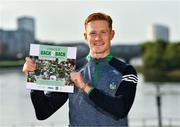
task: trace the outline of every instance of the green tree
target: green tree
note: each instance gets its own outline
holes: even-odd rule
[[[161,70],[165,68],[165,60],[164,62],[163,54],[164,54],[167,43],[160,40],[156,42],[147,42],[140,47],[142,47],[143,57],[144,67],[147,69],[152,69]]]
[[[168,70],[180,69],[180,43],[171,43],[169,44],[168,45],[165,52],[164,57],[166,64],[167,71]]]

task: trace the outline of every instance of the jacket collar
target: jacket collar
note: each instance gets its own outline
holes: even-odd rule
[[[98,61],[105,61],[110,62],[111,61],[113,57],[111,53],[109,53],[106,57],[98,59],[92,57],[90,53],[86,56],[86,60],[88,61],[92,61],[90,60],[95,61],[93,60]]]

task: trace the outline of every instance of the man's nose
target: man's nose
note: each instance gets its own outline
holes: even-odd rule
[[[101,34],[96,34],[95,40],[100,40],[101,38]]]

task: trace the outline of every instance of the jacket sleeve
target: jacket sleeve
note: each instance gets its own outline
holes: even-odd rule
[[[44,91],[42,91],[32,90],[30,94],[31,95],[31,99],[35,110],[36,118],[39,120],[43,120],[47,118],[53,114],[55,112],[66,102],[68,98],[68,94],[67,93],[51,92],[45,94]]]
[[[126,68],[124,73],[123,74],[122,80],[119,86],[115,95],[115,97],[110,96],[99,90],[95,88],[92,91],[89,96],[89,97],[95,104],[96,105],[105,111],[109,113],[117,120],[121,118],[124,118],[128,113],[134,101],[136,90],[137,80],[137,76],[136,72],[132,66],[128,65]]]

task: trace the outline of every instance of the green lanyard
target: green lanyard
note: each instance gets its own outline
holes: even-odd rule
[[[96,83],[97,85],[97,83],[99,80],[99,63],[97,60],[95,67],[95,75],[93,77],[95,85]],[[113,56],[110,54],[112,53],[108,54],[105,58],[107,62],[110,62]],[[88,54],[88,56],[86,58],[89,62],[92,58],[90,54]]]
[[[107,62],[110,62],[112,58],[113,57],[111,53],[109,54],[105,57],[105,58]],[[92,55],[91,57],[90,52],[86,57],[86,58],[89,62],[92,58]]]

